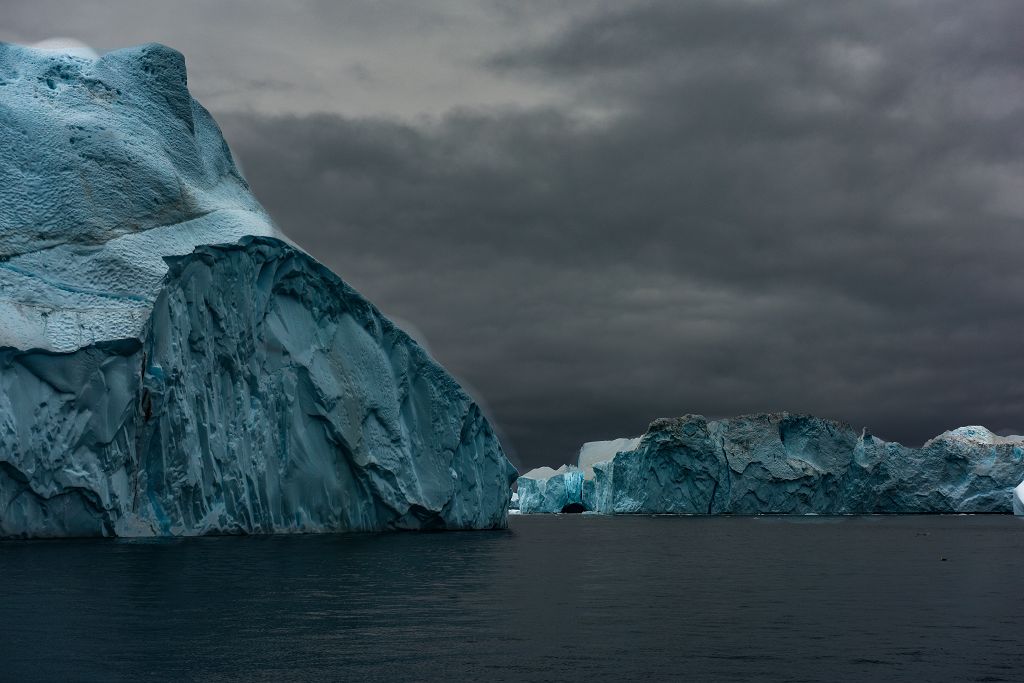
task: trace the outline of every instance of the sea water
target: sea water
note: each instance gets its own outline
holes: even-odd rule
[[[562,515],[512,517],[508,531],[201,538],[149,542],[106,540],[1,542],[0,552],[0,680],[247,680],[540,680],[1007,681],[1024,680],[1024,590],[1024,520],[1007,516],[747,517],[615,517]]]

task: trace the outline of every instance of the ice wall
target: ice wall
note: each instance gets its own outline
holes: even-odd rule
[[[1024,513],[1024,483],[1013,489],[1024,477],[1024,436],[998,436],[983,427],[964,427],[946,432],[916,449],[885,441],[841,423],[809,416],[775,412],[714,421],[698,415],[656,420],[641,439],[586,443],[578,460],[583,465],[586,453],[612,454],[610,459],[587,462],[594,476],[588,478],[582,469],[564,467],[557,471],[545,467],[526,474],[517,481],[522,502],[524,490],[529,501],[520,507],[524,513],[558,512],[570,499],[562,480],[568,471],[580,471],[582,503],[586,509],[607,514],[641,513],[658,514],[812,514],[1010,512]],[[633,448],[617,448],[622,441]]]
[[[478,407],[425,351],[340,279],[285,239],[251,195],[211,117],[188,94],[182,55],[159,44],[117,51],[96,59],[0,44],[0,351],[0,536],[179,535],[228,532],[333,531],[403,528],[488,528],[504,526],[515,472]]]
[[[545,467],[532,470],[518,479],[518,499],[519,509],[523,514],[540,513],[559,513],[572,504],[584,505],[584,473],[575,467],[564,466],[557,470]]]
[[[695,415],[654,421],[636,449],[617,454],[612,461],[595,466],[596,510],[609,513],[762,514],[810,514],[985,512],[1011,512],[1011,491],[1024,476],[1024,438],[996,436],[983,427],[963,427],[940,435],[919,448],[910,448],[858,432],[845,424],[804,415],[780,413],[743,416],[724,420],[711,420]]]

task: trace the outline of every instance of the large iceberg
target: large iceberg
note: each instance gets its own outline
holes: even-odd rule
[[[1014,488],[1024,477],[1024,436],[1001,437],[982,427],[964,427],[944,433],[916,449],[883,440],[839,422],[802,415],[775,412],[713,421],[698,415],[656,420],[634,449],[619,452],[606,461],[593,463],[593,493],[585,508],[602,513],[749,514],[810,514],[1011,512]]]
[[[0,536],[173,535],[443,528],[504,527],[515,473],[478,406],[424,350],[337,276],[285,239],[252,196],[211,116],[189,95],[182,55],[156,44],[90,57],[0,44],[0,384]]]

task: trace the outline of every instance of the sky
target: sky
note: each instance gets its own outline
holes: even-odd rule
[[[1024,42],[1024,3],[1015,1],[660,1],[302,2],[0,1],[0,40],[25,43],[67,36],[102,51],[156,40],[185,53],[192,93],[214,114],[257,197],[284,231],[410,331],[483,404],[520,469],[573,461],[581,442],[642,434],[652,419],[694,413],[717,417],[782,409],[833,418],[911,446],[959,425],[982,424],[1000,433],[1024,433]]]

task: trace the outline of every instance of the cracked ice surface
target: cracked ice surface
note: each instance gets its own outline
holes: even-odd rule
[[[525,513],[557,513],[570,504],[581,504],[587,510],[595,510],[595,464],[609,460],[619,451],[632,450],[640,442],[640,437],[588,442],[582,445],[578,455],[576,466],[563,465],[557,470],[547,467],[536,468],[524,474],[518,479],[519,499],[519,509]]]
[[[335,531],[398,528],[487,528],[504,526],[514,471],[478,407],[427,353],[338,277],[286,241],[248,191],[212,118],[189,96],[181,54],[157,44],[117,51],[95,59],[0,44],[0,84],[5,106],[0,115],[0,367],[0,536],[183,535],[226,532]]]
[[[575,467],[563,466],[557,471],[546,467],[532,470],[518,479],[519,510],[524,514],[547,512],[552,513],[560,512],[566,506],[573,503],[583,504],[585,483],[582,471]]]
[[[698,415],[656,420],[632,449],[617,450],[610,459],[592,463],[593,479],[582,479],[581,500],[586,509],[608,514],[634,513],[677,514],[823,514],[993,512],[1023,511],[1024,484],[1013,489],[1024,477],[1024,436],[998,436],[983,427],[962,427],[942,434],[916,449],[854,431],[849,425],[810,416],[775,412],[713,421]],[[558,512],[576,491],[562,482],[570,468],[557,471],[546,468],[551,474],[537,481],[519,478],[520,508],[523,512]],[[598,442],[606,453],[610,442]]]
[[[596,510],[609,513],[641,512],[703,514],[810,514],[985,512],[1011,512],[1011,490],[1024,476],[1024,438],[999,436],[982,427],[962,427],[939,435],[920,448],[908,447],[853,430],[849,425],[809,416],[776,412],[713,421],[696,415],[654,421],[635,450],[619,453],[611,461],[595,466]]]
[[[139,336],[167,268],[162,256],[188,254],[199,244],[235,241],[245,235],[281,236],[242,180],[213,118],[188,93],[183,58],[176,52],[158,45],[115,51],[96,59],[0,44],[0,79],[5,106],[0,112],[0,279],[0,346],[70,351],[101,340]]]

